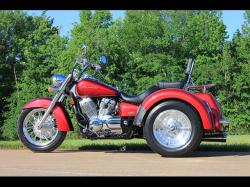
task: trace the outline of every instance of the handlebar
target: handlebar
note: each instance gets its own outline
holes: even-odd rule
[[[101,70],[101,66],[99,64],[95,63],[90,63],[92,68],[96,71],[100,71]]]
[[[101,66],[97,63],[90,62],[86,59],[88,58],[82,58],[77,60],[75,65],[74,68],[77,64],[82,66],[82,70],[83,69],[85,70],[89,67],[97,71],[101,70]]]
[[[83,73],[84,73],[87,68],[90,68],[96,71],[96,72],[100,72],[101,68],[101,66],[97,63],[93,63],[88,61],[87,58],[78,58],[76,61],[75,65],[74,65],[73,69],[72,74],[74,74],[73,72],[75,72],[78,78],[76,79],[79,79]],[[81,70],[80,71],[75,68],[79,65],[81,66]]]

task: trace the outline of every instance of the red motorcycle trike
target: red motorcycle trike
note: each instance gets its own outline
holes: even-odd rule
[[[53,99],[47,98],[38,98],[31,101],[25,105],[18,121],[18,135],[23,144],[33,151],[38,152],[50,152],[57,148],[63,141],[68,131],[72,131],[73,127],[69,115],[65,108],[67,97],[74,112],[79,126],[80,132],[88,138],[94,139],[117,138],[145,138],[150,148],[154,151],[164,156],[182,156],[187,154],[196,149],[202,141],[226,141],[226,135],[225,127],[229,120],[222,118],[222,112],[219,103],[211,93],[205,91],[212,86],[211,84],[199,86],[190,85],[192,81],[191,76],[194,64],[194,59],[190,58],[185,74],[184,80],[180,82],[168,82],[162,81],[151,87],[142,93],[135,96],[129,95],[118,89],[102,82],[85,72],[88,68],[92,68],[97,71],[101,71],[101,66],[96,63],[91,63],[85,58],[80,58],[75,63],[72,71],[67,77],[56,73],[52,78],[53,85],[49,87],[49,91],[55,91],[56,93]],[[106,64],[106,56],[101,56],[101,63]],[[83,50],[87,49],[84,45]]]

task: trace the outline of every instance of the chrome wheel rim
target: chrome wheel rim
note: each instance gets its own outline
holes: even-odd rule
[[[45,122],[42,125],[40,129],[38,126],[38,124],[44,114],[46,110],[44,109],[35,109],[28,113],[24,120],[23,129],[23,131],[24,135],[28,142],[34,145],[39,146],[45,146],[51,143],[56,137],[58,133],[58,128],[57,130],[55,119],[53,115],[49,115]]]
[[[191,122],[186,114],[178,110],[172,109],[161,112],[158,116],[157,116],[154,122],[153,127],[153,132],[154,136],[158,143],[167,148],[175,149],[183,146],[190,140],[192,132],[192,127]]]

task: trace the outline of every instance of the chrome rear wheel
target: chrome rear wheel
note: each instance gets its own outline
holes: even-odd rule
[[[200,119],[199,114],[192,106],[184,102],[179,101],[175,100],[170,100],[159,104],[152,109],[149,113],[146,120],[143,131],[147,143],[152,150],[164,156],[183,156],[195,150],[200,144],[203,132],[202,124]]]
[[[167,148],[177,148],[182,146],[186,144],[189,140],[191,136],[192,131],[192,127],[191,122],[186,114],[178,110],[172,109],[161,112],[158,116],[157,116],[153,125],[153,132],[154,136],[158,142],[162,145]]]

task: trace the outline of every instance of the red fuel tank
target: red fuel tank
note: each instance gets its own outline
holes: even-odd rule
[[[76,86],[76,92],[79,96],[94,97],[112,96],[117,96],[119,92],[110,86],[106,85],[105,84],[100,82],[96,82],[93,80],[82,80],[78,82]]]

